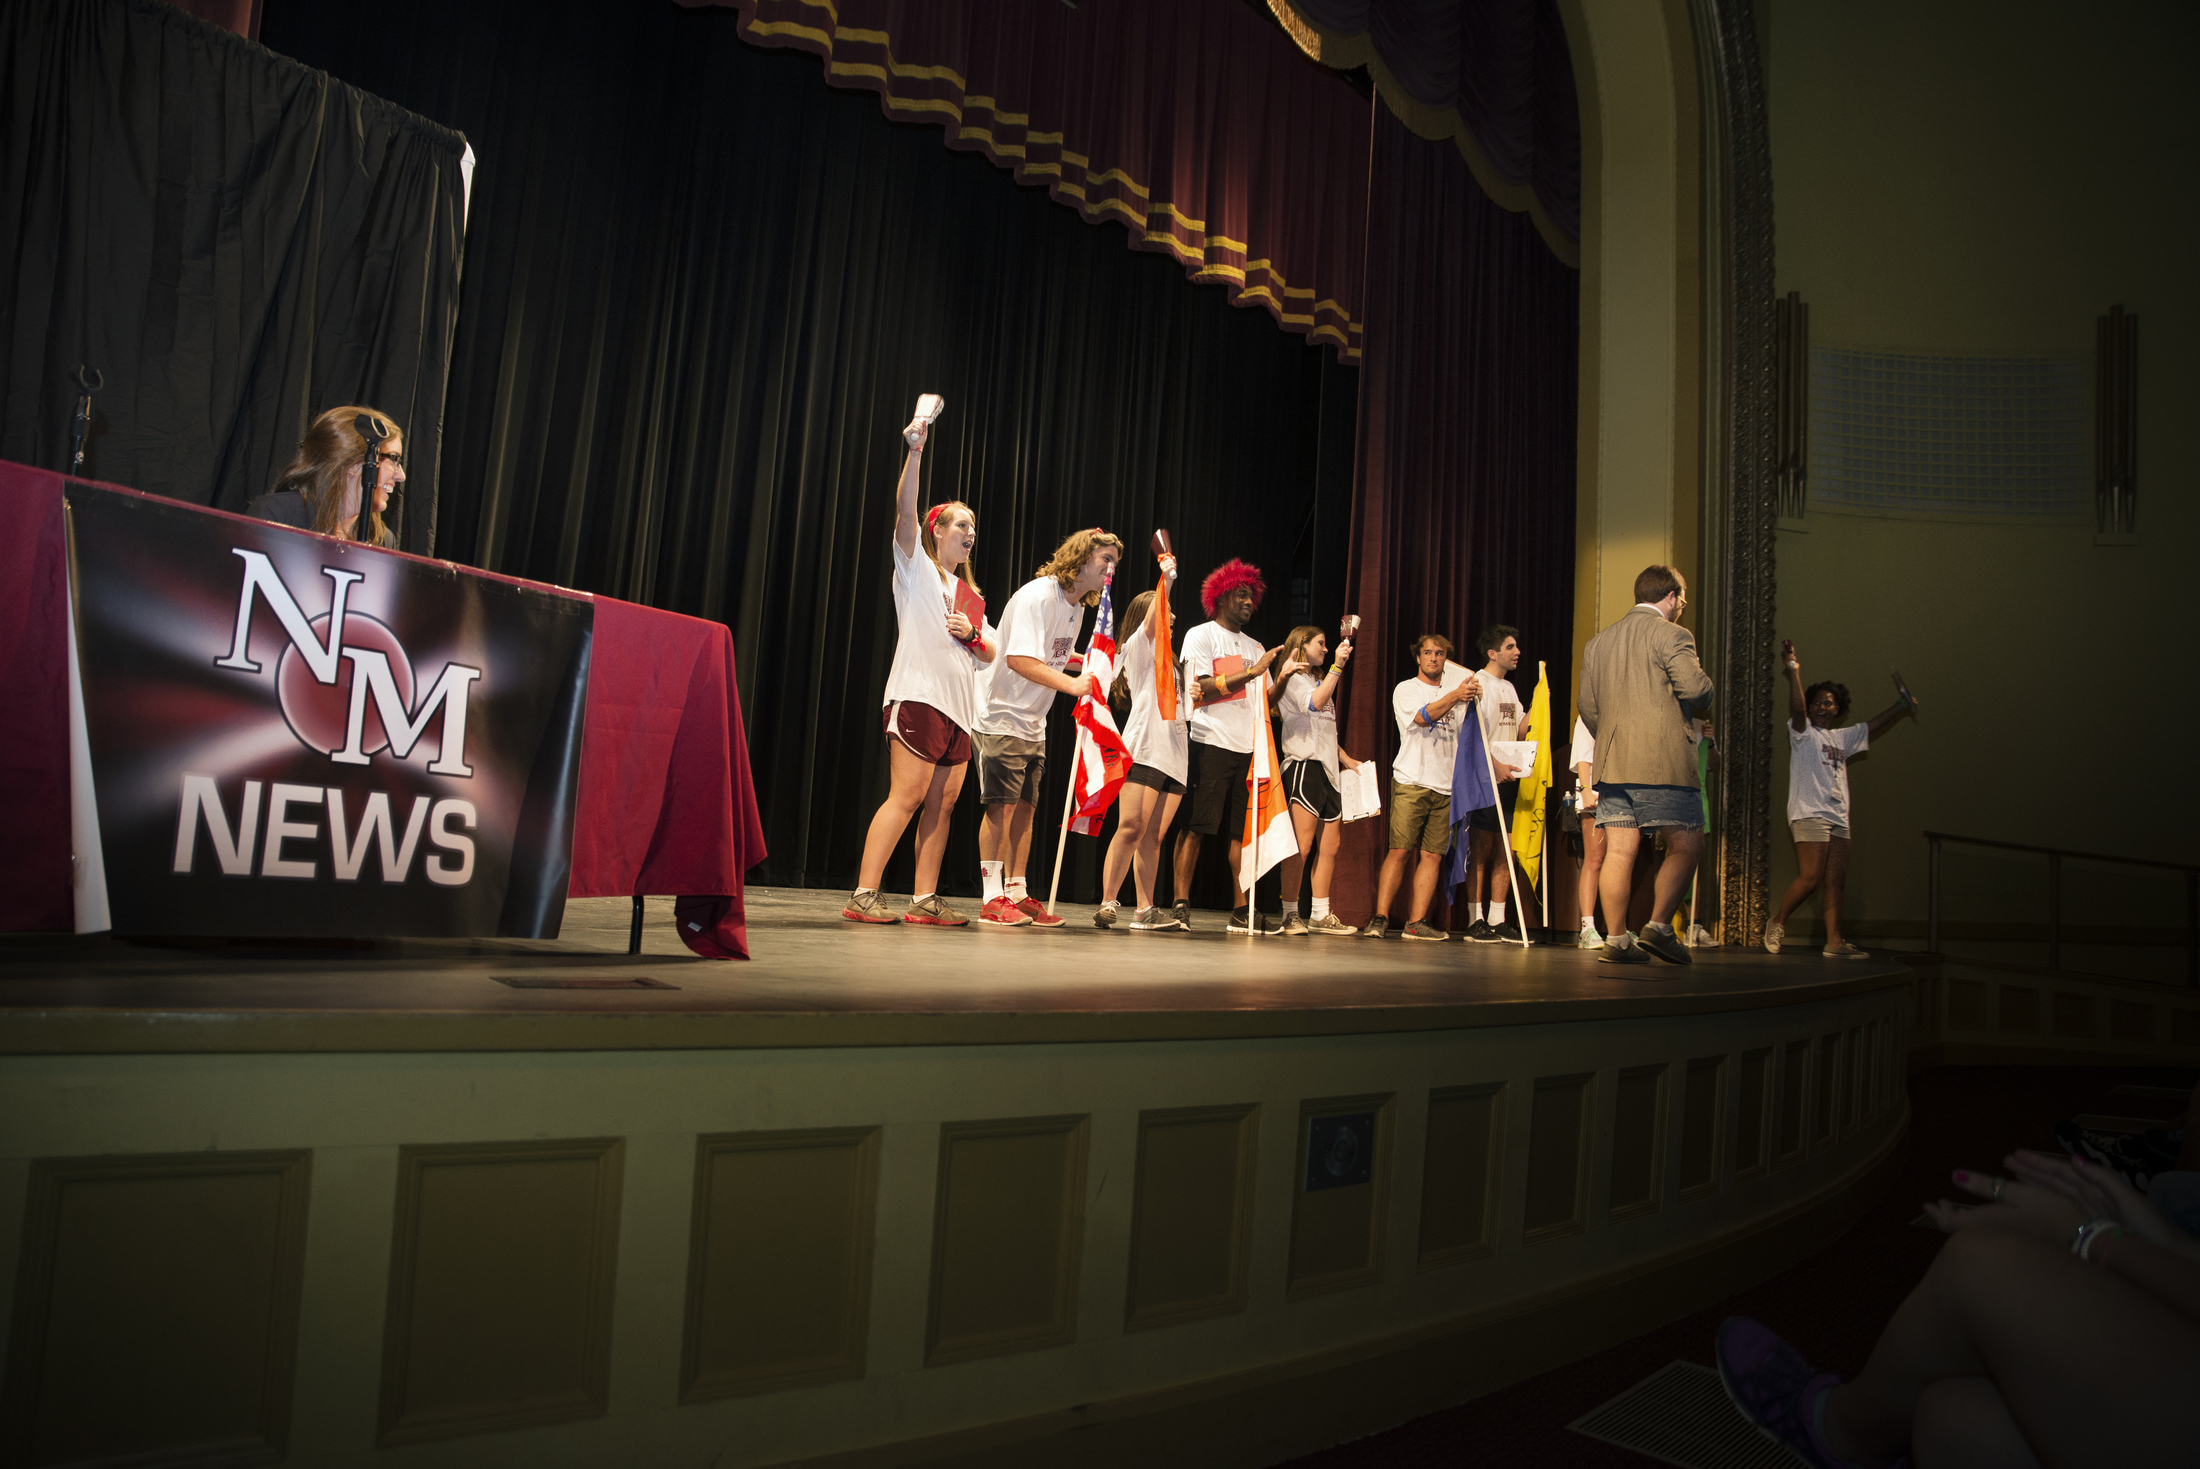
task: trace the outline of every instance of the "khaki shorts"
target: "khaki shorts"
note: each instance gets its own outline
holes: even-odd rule
[[[1422,852],[1440,855],[1449,850],[1452,836],[1449,820],[1450,794],[1401,783],[1393,780],[1391,795],[1389,849],[1396,850],[1418,847]]]
[[[982,805],[1023,803],[1036,806],[1045,765],[1046,749],[1044,742],[1027,741],[1015,737],[978,732],[973,734]]]
[[[1807,818],[1790,822],[1791,832],[1794,841],[1798,843],[1825,843],[1835,839],[1848,840],[1850,833],[1849,828],[1821,818]]]

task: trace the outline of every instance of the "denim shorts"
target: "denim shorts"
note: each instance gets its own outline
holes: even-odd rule
[[[1641,784],[1615,784],[1599,782],[1596,786],[1598,799],[1593,811],[1596,826],[1603,828],[1701,827],[1703,818],[1702,795],[1697,787]]]

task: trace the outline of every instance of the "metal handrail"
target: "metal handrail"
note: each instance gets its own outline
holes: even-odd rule
[[[1940,951],[1941,846],[1944,842],[2045,855],[2048,859],[2048,968],[2061,969],[2061,915],[2062,863],[2065,859],[2184,872],[2187,899],[2186,940],[2187,958],[2186,983],[2200,989],[2200,865],[2117,856],[1939,832],[1924,832],[1929,847],[1928,950]]]

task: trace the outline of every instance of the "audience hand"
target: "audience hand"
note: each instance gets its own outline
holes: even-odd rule
[[[2177,1249],[2191,1240],[2119,1174],[2080,1159],[2019,1150],[2004,1161],[2016,1178],[2059,1194],[2085,1212],[2088,1218],[2114,1219],[2135,1235],[2166,1248]]]
[[[2067,1197],[2039,1184],[2015,1181],[1981,1173],[1958,1170],[1952,1174],[1955,1183],[1968,1192],[1990,1201],[1981,1207],[1963,1208],[1946,1199],[1927,1203],[1924,1210],[1945,1232],[1977,1227],[2002,1228],[2066,1248],[2078,1227],[2095,1217]]]

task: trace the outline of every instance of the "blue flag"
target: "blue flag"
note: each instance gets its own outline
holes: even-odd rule
[[[1468,704],[1462,732],[1457,741],[1449,811],[1453,842],[1445,876],[1446,900],[1449,904],[1458,886],[1466,880],[1471,839],[1466,828],[1473,812],[1497,805],[1478,712]]]

